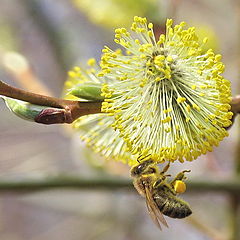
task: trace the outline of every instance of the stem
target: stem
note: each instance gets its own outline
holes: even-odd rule
[[[80,189],[89,189],[87,190],[102,189],[114,190],[123,189],[134,189],[133,187],[132,180],[128,179],[122,179],[110,177],[88,178],[84,178],[76,176],[57,176],[55,177],[48,177],[44,179],[8,180],[0,179],[0,191],[32,191],[36,191],[49,189],[60,188],[73,189],[71,188]],[[213,192],[217,192],[236,193],[240,195],[240,183],[237,179],[235,180],[224,180],[216,182],[208,180],[202,181],[187,181],[188,193],[201,192],[206,192],[210,191]]]
[[[52,107],[59,108],[64,108],[64,105],[68,104],[73,101],[71,101],[65,100],[47,96],[42,95],[33,93],[23,90],[13,87],[1,81],[0,82],[0,95],[20,100],[34,104],[39,105]]]
[[[232,124],[228,127],[227,128],[227,129],[231,128],[234,122],[237,115],[238,114],[240,113],[240,95],[236,95],[238,96],[233,97],[231,103],[230,102],[231,108],[232,113],[233,111],[233,116],[231,120],[232,122]]]
[[[71,123],[79,117],[84,115],[97,113],[101,113],[101,101],[89,102],[85,102],[66,100],[52,97],[39,94],[37,94],[20,89],[11,86],[1,81],[0,82],[0,95],[20,100],[34,104],[39,105],[63,109],[65,110],[64,114],[68,116],[66,116],[67,121],[61,122],[57,121],[50,124],[61,123]],[[235,96],[237,97],[233,97],[231,104],[231,110],[236,117],[236,114],[240,113],[240,95]],[[228,127],[229,128],[232,126]]]
[[[133,190],[132,183],[129,179],[122,179],[110,177],[92,178],[84,178],[72,176],[58,176],[56,177],[48,177],[44,179],[39,179],[33,180],[29,179],[23,180],[0,180],[0,191],[15,191],[19,192],[38,191],[50,189],[60,188],[71,189],[85,189],[90,190],[101,189],[116,190],[124,188],[131,189]]]
[[[39,117],[36,122],[46,124],[67,123],[71,123],[78,118],[84,115],[97,113],[101,113],[101,102],[85,102],[66,100],[52,97],[33,93],[13,87],[1,81],[0,82],[0,95],[24,101],[33,104],[51,107],[42,113]],[[56,114],[63,115],[65,116],[61,119],[56,117]],[[53,110],[51,108],[60,108],[59,111]],[[41,120],[46,118],[47,115],[48,121]]]
[[[231,103],[231,111],[235,113],[239,113],[240,111],[240,95],[236,95],[238,96],[233,97]]]

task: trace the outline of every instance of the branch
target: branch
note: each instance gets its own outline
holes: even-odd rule
[[[58,176],[54,177],[48,177],[44,179],[28,179],[14,180],[0,179],[0,191],[14,191],[20,192],[37,191],[51,189],[60,188],[73,189],[84,189],[93,190],[98,189],[117,190],[121,189],[134,190],[132,180],[128,179],[108,177],[85,178],[72,176]],[[239,179],[233,180],[222,180],[217,182],[213,181],[187,181],[188,193],[191,193],[195,191],[200,192],[214,191],[215,192],[225,192],[230,194],[233,193],[240,195],[240,183]]]
[[[39,94],[37,94],[19,89],[11,86],[1,81],[0,82],[0,95],[1,95],[15,99],[21,100],[33,104],[50,107],[44,110],[35,120],[36,122],[46,124],[69,123],[71,123],[78,118],[84,115],[97,113],[101,113],[101,108],[102,100],[100,99],[90,102],[86,102],[74,101],[56,98]],[[231,106],[231,110],[234,114],[232,121],[234,121],[235,116],[240,113],[240,94],[232,98]],[[56,109],[50,109],[54,107]]]
[[[238,96],[233,97],[231,103],[231,111],[235,113],[240,113],[240,95],[236,95]]]
[[[120,189],[125,188],[129,189],[132,188],[132,181],[128,179],[122,179],[109,177],[103,178],[84,178],[72,176],[58,176],[54,177],[48,177],[44,179],[30,179],[12,180],[8,180],[0,179],[0,191],[24,191],[22,192],[29,191],[37,191],[49,189],[61,188],[72,189],[72,188],[77,189],[92,189],[90,190],[99,189],[117,190]]]
[[[230,102],[231,108],[232,113],[233,111],[233,116],[231,122],[232,120],[232,125],[230,125],[227,129],[231,128],[231,126],[232,126],[237,115],[238,114],[240,113],[240,95],[236,95],[238,96],[233,97],[231,103]]]
[[[43,109],[35,119],[37,123],[49,124],[66,123],[71,123],[78,118],[84,115],[97,113],[101,113],[101,101],[95,102],[85,102],[66,100],[52,97],[33,93],[16,88],[9,85],[1,81],[0,82],[0,95],[1,95],[15,99],[21,100],[29,103],[43,106],[47,106],[48,108]]]

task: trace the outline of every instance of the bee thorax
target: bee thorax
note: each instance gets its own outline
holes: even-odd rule
[[[142,175],[142,177],[134,179],[133,184],[136,189],[141,196],[145,197],[145,192],[146,190],[144,189],[148,188],[151,188],[151,183],[153,180],[152,181],[152,176],[147,176],[143,177]]]

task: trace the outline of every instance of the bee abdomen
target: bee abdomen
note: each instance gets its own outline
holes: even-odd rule
[[[180,202],[175,202],[173,203],[167,204],[163,207],[162,212],[163,214],[172,218],[184,218],[190,215],[191,215],[192,212],[190,208],[187,204]]]
[[[188,204],[184,201],[178,198],[173,197],[171,198],[170,198],[165,195],[159,196],[160,195],[155,195],[154,199],[160,211],[165,215],[172,218],[184,218],[190,215],[191,215],[192,212]]]

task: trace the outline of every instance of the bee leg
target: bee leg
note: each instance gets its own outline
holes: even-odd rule
[[[190,170],[185,170],[177,174],[175,178],[170,182],[170,185],[174,194],[178,194],[183,193],[186,191],[186,185],[184,181],[187,177],[185,175],[186,172],[190,172]]]
[[[170,162],[168,162],[168,163],[163,169],[161,173],[162,174],[163,174],[168,171],[168,170],[170,166]]]
[[[164,181],[164,179],[160,179],[158,180],[153,184],[153,188],[157,188],[160,187],[160,186],[165,184]]]
[[[185,170],[177,174],[175,178],[170,182],[171,185],[174,189],[175,182],[178,180],[182,181],[187,179],[187,176],[186,178],[185,173],[191,172],[191,170]]]
[[[153,188],[157,188],[161,186],[166,184],[165,180],[167,176],[168,177],[171,177],[170,173],[169,175],[165,175],[163,176],[155,182],[154,181]]]

